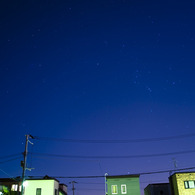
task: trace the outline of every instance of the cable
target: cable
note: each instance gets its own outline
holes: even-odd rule
[[[5,161],[1,161],[0,164],[1,164],[12,161],[16,160],[21,158],[22,157],[19,157],[11,159]]]
[[[20,181],[18,180],[12,176],[11,176],[6,172],[4,170],[0,169],[0,171],[4,173],[6,175],[10,177],[8,178],[15,180],[16,181]]]
[[[161,141],[177,139],[181,139],[185,138],[194,137],[195,135],[194,133],[190,134],[186,134],[174,136],[161,137],[153,138],[145,138],[139,139],[121,140],[88,140],[72,139],[54,138],[49,137],[45,137],[33,136],[35,139],[49,141],[58,141],[62,142],[77,143],[87,143],[91,144],[95,143],[96,144],[100,143],[111,144],[116,143],[114,144],[131,143],[147,142],[156,141]]]
[[[69,155],[52,154],[42,153],[32,153],[33,155],[38,156],[42,156],[55,157],[66,158],[83,159],[119,159],[124,158],[122,159],[127,158],[137,158],[154,157],[165,156],[174,155],[185,154],[194,153],[195,151],[195,150],[190,150],[188,151],[172,152],[166,153],[154,154],[138,155],[121,156],[85,156]]]
[[[1,155],[0,159],[11,158],[12,157],[21,156],[22,154],[23,153],[19,153],[10,155],[2,156]]]
[[[164,170],[158,171],[148,172],[136,173],[130,174],[130,176],[133,175],[140,175],[138,176],[144,175],[155,174],[164,173],[177,172],[182,171],[195,169],[195,167],[187,167],[189,168],[184,168],[171,170],[173,169],[169,170]],[[106,176],[104,175],[100,175],[98,176],[52,176],[52,178],[58,178],[73,179],[75,178],[80,179],[96,178],[103,178]],[[29,178],[42,178],[42,176],[29,176]],[[113,177],[120,176],[125,176],[123,175],[108,175]]]
[[[103,185],[105,183],[98,183],[86,182],[80,182],[77,184],[85,184],[89,185],[87,184],[98,185]]]
[[[81,191],[79,190],[92,191],[105,191],[105,189],[93,189],[83,188],[79,188],[77,187],[78,190]]]

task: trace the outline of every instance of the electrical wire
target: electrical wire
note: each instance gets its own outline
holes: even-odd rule
[[[137,173],[129,174],[130,176],[133,175],[137,175],[141,176],[142,175],[157,174],[164,173],[177,172],[182,171],[195,169],[195,167],[189,167],[185,168],[177,169],[165,170],[157,171],[145,172]],[[73,179],[75,178],[80,179],[96,178],[103,178],[106,176],[104,175],[100,175],[98,176],[52,176],[52,178],[58,178]],[[28,176],[31,178],[42,178],[42,176]],[[125,176],[123,175],[108,175],[112,177],[121,176]]]
[[[0,159],[6,159],[8,160],[0,161],[0,165],[1,164],[12,161],[16,160],[21,158],[22,153],[18,153],[16,154],[8,155],[0,157]],[[14,157],[16,158],[13,158]]]
[[[1,161],[0,164],[1,164],[12,161],[22,158],[20,157],[15,157],[17,158],[13,158],[5,161]]]
[[[78,191],[82,190],[89,191],[105,191],[105,189],[94,189],[82,188],[78,188],[77,186]]]
[[[5,175],[9,176],[10,179],[14,179],[12,180],[19,181],[17,179],[10,175],[6,172],[4,170],[0,169],[0,171],[4,173]]]
[[[141,158],[152,157],[167,156],[174,155],[185,154],[194,153],[195,151],[195,150],[189,150],[187,151],[171,152],[167,153],[151,154],[135,155],[118,156],[87,156],[71,155],[65,155],[55,154],[39,153],[31,153],[35,156],[42,156],[53,157],[66,158],[83,159],[122,159],[127,158],[125,159],[134,158]]]
[[[92,182],[94,183],[90,182],[80,182],[77,184],[85,184],[89,185],[87,184],[98,185],[103,185],[105,183],[96,183]]]
[[[172,136],[161,137],[151,138],[132,139],[124,140],[89,140],[73,139],[69,139],[57,138],[47,137],[33,136],[34,138],[38,140],[53,141],[67,142],[72,143],[86,143],[93,144],[93,143],[97,144],[101,143],[108,144],[114,144],[131,143],[148,142],[157,141],[161,141],[177,139],[181,139],[193,137],[195,136],[195,133],[191,133],[193,134],[187,134]]]
[[[4,159],[14,157],[23,155],[21,154],[23,153],[19,153],[10,155],[2,156],[1,155],[0,159]]]

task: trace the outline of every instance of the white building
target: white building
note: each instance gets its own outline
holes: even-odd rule
[[[67,186],[64,184],[59,184],[59,182],[57,179],[46,176],[45,177],[36,179],[34,178],[29,178],[25,180],[24,185],[24,195],[67,195]],[[15,178],[0,178],[0,195],[3,194],[17,195],[21,195],[21,178],[19,177]]]
[[[24,183],[24,195],[60,195],[67,195],[67,186],[63,184],[59,184],[59,181],[57,179],[46,176],[44,178],[38,179],[26,179]],[[62,185],[63,187],[63,188],[61,187]]]

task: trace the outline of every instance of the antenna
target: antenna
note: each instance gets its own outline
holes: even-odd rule
[[[175,172],[178,167],[177,164],[178,161],[174,158],[172,158],[173,163]]]
[[[175,173],[178,168],[177,162],[179,162],[175,159],[177,158],[172,158],[172,161],[174,168],[173,170],[169,172],[169,176],[170,174],[171,176],[174,171]]]

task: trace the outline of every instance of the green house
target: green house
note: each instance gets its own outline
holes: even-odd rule
[[[139,175],[122,175],[120,176],[106,176],[106,194],[109,195],[140,195],[140,190]]]

